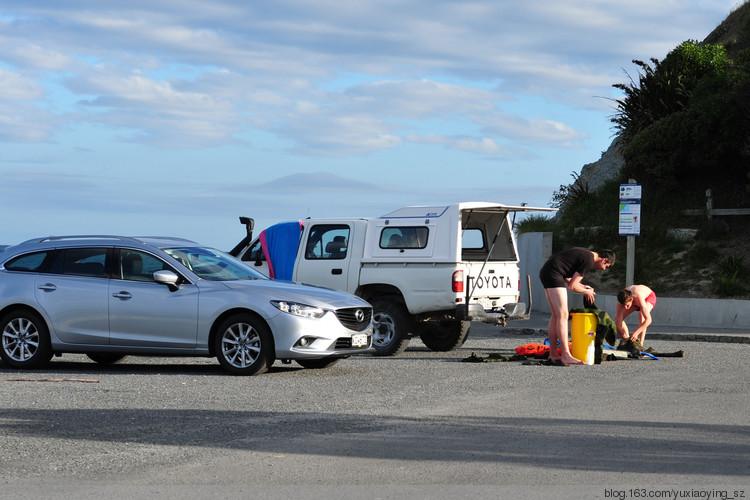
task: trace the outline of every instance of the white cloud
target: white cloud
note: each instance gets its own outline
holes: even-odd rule
[[[517,140],[561,147],[579,147],[586,135],[560,117],[515,116],[501,109],[511,92],[519,95],[542,95],[579,108],[605,110],[611,85],[622,80],[621,68],[635,57],[661,57],[695,26],[700,26],[702,13],[719,11],[731,1],[703,4],[684,13],[679,2],[616,1],[603,3],[591,0],[517,3],[476,1],[367,1],[352,3],[294,1],[251,3],[227,0],[216,2],[148,2],[137,0],[126,3],[102,1],[79,8],[42,2],[14,6],[4,25],[10,45],[21,47],[13,53],[1,48],[19,71],[9,73],[18,79],[24,67],[48,70],[25,88],[16,80],[8,87],[19,96],[40,95],[46,76],[57,74],[82,101],[103,111],[85,114],[86,119],[133,130],[129,139],[182,148],[234,143],[241,130],[258,126],[296,144],[296,152],[344,156],[397,147],[409,132],[402,120],[429,120],[440,116],[482,130],[487,137],[467,148],[455,143],[460,150],[491,151],[487,144]],[[343,92],[326,92],[320,86],[341,72],[371,74],[374,81],[352,85]],[[303,111],[304,102],[315,102],[319,109]],[[72,67],[78,67],[75,78],[67,78]],[[499,90],[486,90],[489,82]]]
[[[110,73],[106,68],[98,68],[94,72],[81,76],[70,83],[70,87],[88,95],[97,96],[92,99],[81,101],[82,110],[74,117],[80,121],[102,123],[113,127],[135,131],[129,135],[129,141],[142,141],[150,144],[181,148],[196,148],[235,142],[232,136],[242,130],[235,106],[226,100],[218,99],[207,93],[176,89],[169,81],[158,81],[138,72],[131,74]]]
[[[370,112],[386,113],[393,117],[413,119],[419,119],[444,115],[461,115],[466,113],[487,111],[493,108],[493,103],[497,101],[508,100],[508,97],[495,92],[452,84],[448,84],[426,79],[416,81],[402,80],[388,80],[356,85],[346,90],[344,97],[349,100],[344,104],[348,108],[358,108]]]
[[[309,173],[302,173],[281,177],[251,188],[280,194],[295,195],[302,193],[314,192],[319,194],[330,193],[341,193],[372,192],[380,189],[377,185],[348,178],[326,172],[313,172]],[[249,190],[250,186],[241,186],[240,190]]]
[[[435,204],[479,197],[514,204],[531,200],[534,190],[543,201],[581,165],[596,160],[611,141],[610,124],[612,85],[626,80],[623,70],[633,70],[631,59],[661,58],[684,39],[703,39],[737,4],[736,0],[553,0],[526,2],[487,0],[278,0],[271,2],[236,0],[145,0],[78,2],[38,0],[5,2],[0,17],[0,165],[72,174],[71,178],[39,175],[28,181],[2,179],[0,212],[17,211],[15,202],[43,190],[50,204],[34,213],[25,210],[14,223],[20,234],[56,219],[51,231],[77,230],[87,220],[108,230],[113,214],[138,214],[116,222],[133,226],[133,233],[156,232],[162,227],[191,228],[211,218],[211,232],[226,219],[234,231],[236,215],[249,213],[275,223],[281,216],[342,215],[357,207],[368,216],[413,203]],[[151,179],[156,188],[134,187],[120,177],[123,171]],[[473,174],[457,184],[456,173],[469,169]],[[420,187],[400,191],[394,184]],[[344,171],[346,178],[329,177]]]
[[[1,95],[3,100],[38,100],[44,98],[44,93],[43,88],[40,84],[33,80],[25,77],[16,72],[0,67],[0,89],[2,89]]]
[[[449,149],[453,149],[467,152],[471,152],[489,156],[499,156],[521,158],[531,156],[530,153],[521,148],[505,146],[499,143],[494,139],[487,137],[447,136],[443,136],[432,134],[421,135],[411,134],[405,138],[411,142],[420,144],[439,145]]]
[[[0,142],[36,143],[49,140],[56,130],[62,124],[59,118],[33,105],[23,102],[4,102],[0,100]]]
[[[13,61],[20,65],[35,69],[52,71],[65,70],[75,63],[75,59],[52,48],[46,48],[30,41],[26,41],[22,39],[6,37],[0,37],[0,53],[3,57]]]
[[[344,115],[321,108],[307,107],[289,115],[284,124],[275,130],[280,135],[296,142],[297,146],[293,148],[299,154],[334,156],[355,156],[395,147],[402,143],[401,137],[390,132],[390,127],[377,118],[369,115]]]

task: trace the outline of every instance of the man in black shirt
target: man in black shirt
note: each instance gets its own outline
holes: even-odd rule
[[[559,365],[580,364],[584,363],[571,355],[568,340],[568,321],[569,311],[567,295],[567,289],[585,295],[585,301],[593,304],[595,292],[591,286],[582,284],[582,280],[587,272],[592,269],[604,270],[615,263],[615,254],[612,250],[593,251],[578,247],[562,251],[551,256],[541,268],[539,276],[545,290],[545,294],[549,304],[551,316],[548,328],[548,336],[550,344],[550,361]],[[558,341],[561,353],[557,352]]]

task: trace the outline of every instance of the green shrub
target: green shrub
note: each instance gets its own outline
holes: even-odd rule
[[[714,277],[713,282],[713,288],[715,293],[722,297],[730,297],[741,296],[747,292],[747,288],[745,284],[750,273],[745,263],[744,256],[729,255],[720,260],[718,264],[718,271]]]
[[[719,273],[727,277],[735,277],[743,280],[747,279],[750,275],[748,268],[745,262],[745,257],[741,256],[729,255],[720,260],[718,264]]]
[[[714,277],[713,284],[713,289],[716,294],[721,297],[734,297],[743,295],[746,291],[743,281],[739,279],[736,275],[729,276],[719,273]]]
[[[549,216],[538,214],[531,214],[520,220],[515,224],[514,228],[517,234],[520,234],[530,232],[550,232],[555,230],[555,224],[553,218]]]
[[[705,267],[715,262],[718,255],[718,250],[711,244],[704,242],[697,242],[687,253],[687,261],[690,266],[700,268]]]

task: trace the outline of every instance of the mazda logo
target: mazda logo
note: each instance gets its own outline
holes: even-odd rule
[[[358,322],[363,322],[365,318],[365,314],[363,310],[359,309],[357,309],[355,313],[355,318],[357,321]]]

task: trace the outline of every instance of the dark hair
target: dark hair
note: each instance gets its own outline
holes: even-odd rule
[[[614,265],[616,258],[615,252],[611,250],[607,249],[597,251],[596,252],[602,260],[603,259],[607,259],[607,260],[610,265]]]
[[[633,296],[633,294],[630,290],[625,288],[625,289],[620,290],[617,295],[617,299],[619,303],[624,305],[628,300],[632,300]]]

